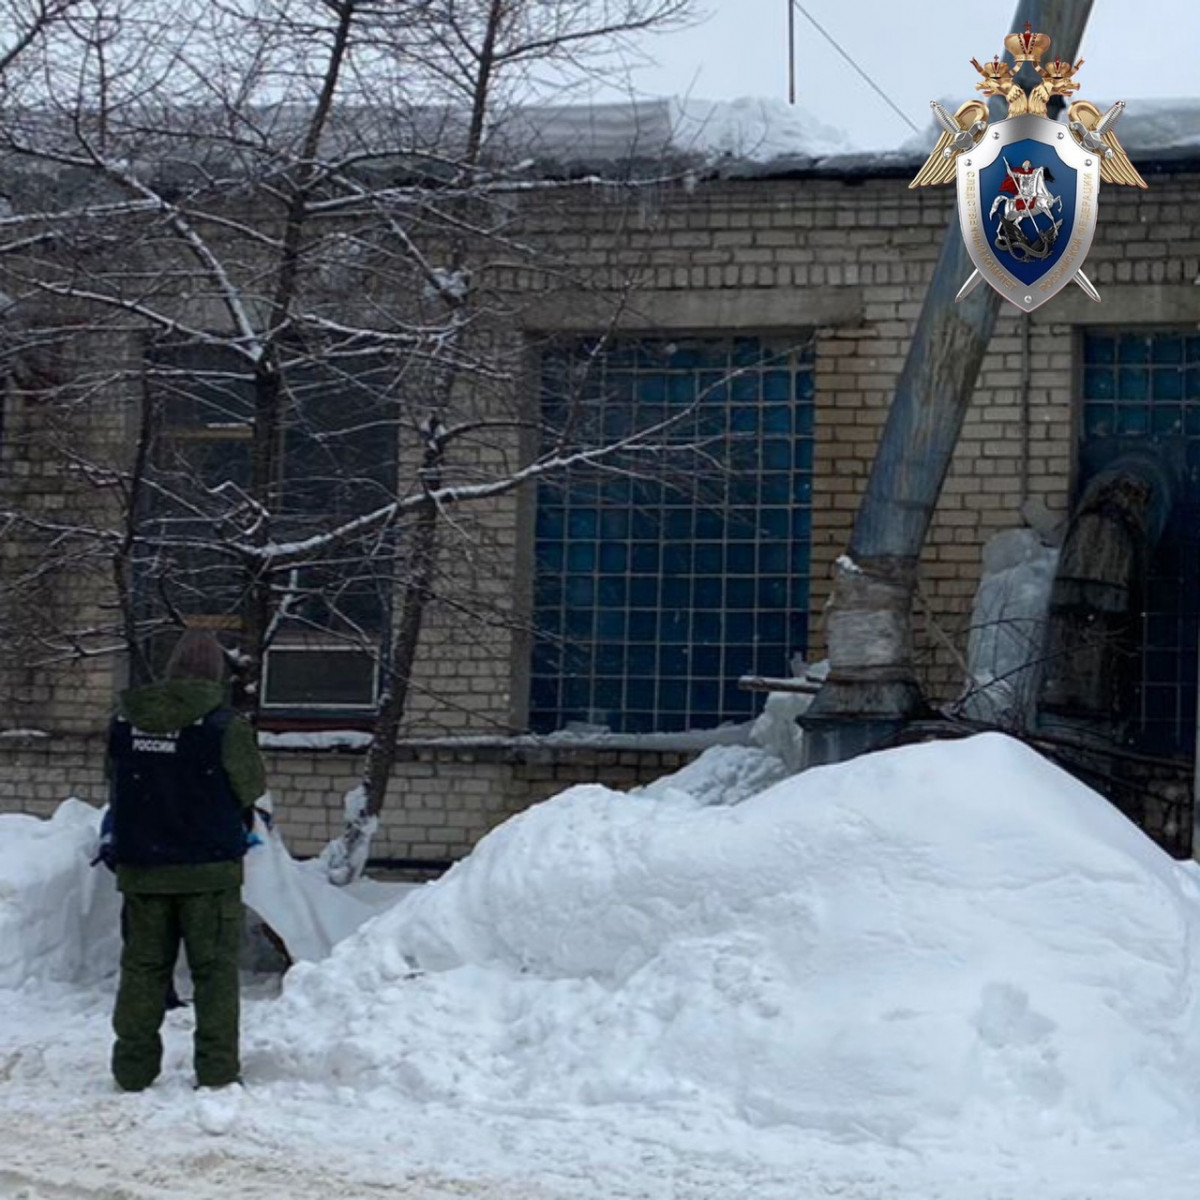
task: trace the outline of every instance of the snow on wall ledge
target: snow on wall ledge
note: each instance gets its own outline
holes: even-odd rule
[[[1104,800],[1015,740],[986,736],[888,751],[792,777],[734,806],[706,805],[671,787],[646,797],[581,785],[516,817],[485,838],[469,858],[348,939],[322,964],[292,971],[275,1017],[253,1052],[274,1073],[401,1087],[416,1100],[496,1105],[662,1103],[717,1111],[756,1125],[795,1124],[851,1141],[936,1133],[959,1139],[967,1126],[1020,1136],[1131,1126],[1197,1132],[1200,1019],[1193,983],[1200,945],[1200,886]]]

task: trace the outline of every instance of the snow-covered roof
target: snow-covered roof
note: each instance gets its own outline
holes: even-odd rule
[[[723,159],[761,163],[783,157],[823,158],[850,151],[845,134],[801,110],[774,99],[746,97],[738,100],[717,102],[668,98],[590,105],[538,105],[515,110],[498,131],[499,142],[521,155],[547,162],[605,163],[687,159],[700,163]]]
[[[692,156],[731,175],[767,175],[818,170],[823,173],[872,174],[902,173],[926,157],[942,132],[931,117],[926,131],[894,145],[857,146],[845,133],[780,100],[745,98],[729,102],[661,101],[651,105],[610,105],[601,117],[593,113],[580,122],[574,144],[580,147],[587,145],[586,128],[602,123],[610,140],[616,139],[616,127],[623,118],[628,124],[625,135],[630,145],[643,136],[647,119],[671,124],[670,148],[677,155]],[[1200,98],[1130,100],[1115,132],[1134,161],[1200,160]],[[945,97],[942,102],[952,112],[962,98]],[[1095,100],[1103,112],[1112,103]]]
[[[1129,100],[1126,108],[1114,130],[1123,146],[1133,158],[1158,155],[1164,152],[1182,152],[1200,157],[1200,98]],[[931,117],[927,131],[920,135],[912,135],[897,148],[900,153],[913,157],[927,155],[942,130]],[[1118,98],[1099,100],[1089,97],[1104,113]],[[962,101],[946,96],[941,102],[952,112]]]
[[[661,99],[590,105],[533,106],[514,112],[497,133],[497,143],[513,155],[563,169],[593,169],[617,163],[686,163],[733,176],[763,176],[810,172],[863,175],[902,173],[929,154],[940,132],[931,116],[927,131],[894,145],[858,146],[841,130],[818,120],[805,110],[776,99],[746,97],[731,101]],[[1200,99],[1130,100],[1116,132],[1134,161],[1200,159]],[[947,97],[942,101],[952,112],[960,101]]]
[[[539,104],[512,108],[487,131],[485,158],[507,173],[527,178],[596,175],[646,177],[691,172],[737,178],[809,175],[870,177],[907,174],[930,152],[940,131],[931,118],[926,131],[893,145],[858,146],[842,131],[779,99],[747,97],[730,101],[666,98],[569,105]],[[453,169],[454,147],[466,138],[464,114],[442,107],[399,111],[365,107],[339,110],[330,127],[322,153],[331,156],[370,149],[375,169],[390,172],[405,164],[422,173]],[[1200,161],[1200,99],[1130,100],[1116,131],[1135,163]],[[185,180],[198,164],[181,147],[190,145],[207,160],[226,156],[218,115],[187,110],[168,114],[174,136],[137,135],[137,159],[152,174]],[[270,129],[272,144],[284,146],[301,139],[307,113],[293,105],[259,113],[259,123]],[[44,113],[24,113],[19,117],[27,137],[55,137]],[[945,97],[942,102],[953,111],[961,98]]]

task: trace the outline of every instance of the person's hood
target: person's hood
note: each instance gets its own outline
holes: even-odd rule
[[[179,679],[150,684],[124,692],[120,697],[119,708],[121,714],[139,728],[151,732],[176,731],[202,718],[224,703],[224,690],[222,685],[211,681]]]

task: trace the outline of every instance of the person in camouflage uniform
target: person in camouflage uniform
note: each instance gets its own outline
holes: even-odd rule
[[[229,708],[224,687],[225,655],[215,637],[197,630],[184,633],[168,664],[165,681],[125,691],[109,728],[108,755],[112,839],[111,856],[123,902],[123,944],[120,980],[114,1012],[113,1074],[121,1090],[142,1091],[158,1077],[162,1058],[161,1029],[169,986],[182,940],[193,982],[195,1018],[194,1063],[197,1087],[222,1087],[240,1080],[238,955],[242,926],[241,890],[247,833],[253,822],[253,804],[265,791],[265,774],[252,727]]]

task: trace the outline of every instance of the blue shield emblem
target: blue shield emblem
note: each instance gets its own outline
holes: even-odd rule
[[[976,146],[957,158],[958,210],[966,248],[980,275],[1008,301],[1029,313],[1075,279],[1090,249],[1096,224],[1101,155],[1084,149],[1063,125],[1039,115],[1022,114],[991,126]]]

